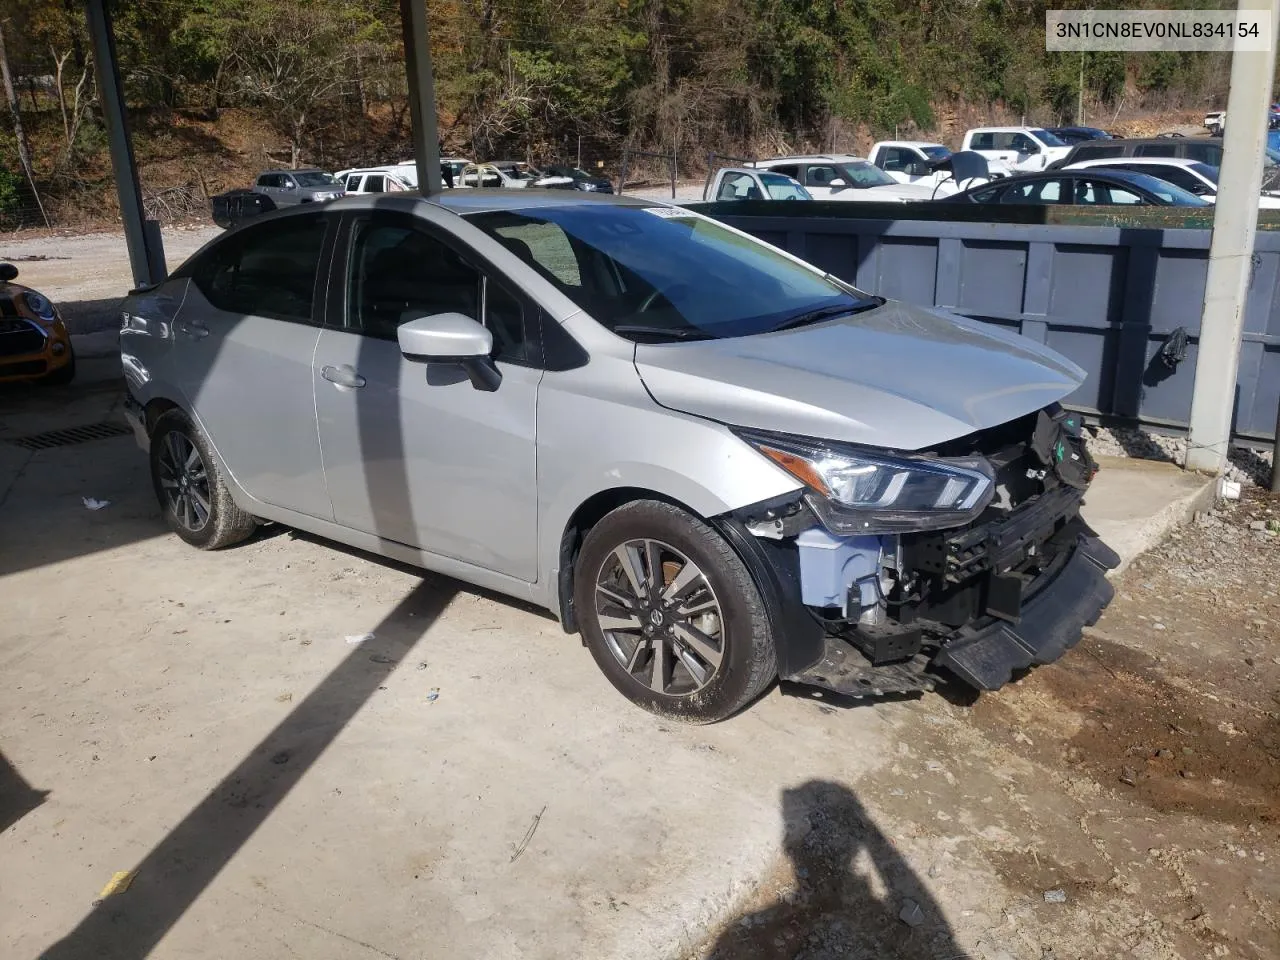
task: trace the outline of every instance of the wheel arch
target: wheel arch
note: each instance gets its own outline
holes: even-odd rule
[[[624,486],[597,491],[581,503],[571,514],[562,530],[559,543],[555,593],[558,615],[565,633],[579,633],[573,600],[575,564],[583,541],[590,529],[611,512],[629,503],[641,500],[651,500],[667,503],[705,520],[695,509],[675,498],[656,490],[635,486]]]

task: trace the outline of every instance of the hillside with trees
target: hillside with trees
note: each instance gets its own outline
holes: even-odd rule
[[[685,172],[696,172],[709,151],[741,155],[807,148],[856,150],[878,134],[931,132],[950,142],[971,122],[1000,117],[1045,123],[1074,121],[1083,78],[1086,119],[1102,122],[1148,110],[1195,110],[1224,105],[1228,62],[1223,54],[1052,54],[1044,52],[1044,11],[1073,3],[1011,0],[509,0],[431,0],[429,10],[441,132],[449,151],[478,157],[600,161],[613,170],[624,146],[678,155]],[[410,149],[398,3],[389,0],[131,0],[117,4],[117,39],[143,180],[153,215],[175,219],[203,205],[207,192],[235,186],[260,166],[301,162],[330,168],[403,159]],[[34,178],[52,219],[66,223],[114,204],[88,44],[79,0],[4,0],[0,20]],[[0,130],[0,226],[38,222],[12,122]],[[1160,0],[1152,8],[1190,5]]]

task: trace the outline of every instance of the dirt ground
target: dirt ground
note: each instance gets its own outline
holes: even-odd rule
[[[882,841],[861,808],[835,798],[825,814],[788,826],[788,858],[744,913],[692,956],[716,960],[855,958],[1136,958],[1142,960],[1280,956],[1280,596],[1280,534],[1280,501],[1254,491],[1172,534],[1159,548],[1137,560],[1119,580],[1117,598],[1097,627],[1058,665],[1034,671],[1016,684],[978,699],[918,700],[895,723],[896,754],[857,787],[862,806],[875,810]]]

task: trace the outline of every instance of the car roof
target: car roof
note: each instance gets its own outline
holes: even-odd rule
[[[970,128],[966,133],[993,132],[1022,132],[1047,129],[1043,127],[1029,126],[997,126]]]
[[[318,168],[312,167],[310,168],[299,168],[295,169],[285,168],[270,169],[261,171],[258,176],[269,174],[289,174],[312,173],[321,173],[326,172]]]
[[[916,141],[896,140],[878,141],[877,146],[919,147],[945,147],[946,145],[936,141]]]

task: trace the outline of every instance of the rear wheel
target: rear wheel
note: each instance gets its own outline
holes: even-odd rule
[[[207,441],[185,414],[172,409],[159,417],[151,433],[150,460],[154,490],[169,527],[186,542],[203,549],[216,549],[240,542],[252,535],[257,526],[255,518],[241,510],[232,500]]]
[[[626,698],[652,712],[694,722],[713,722],[732,715],[759,695],[777,675],[775,646],[764,603],[746,567],[726,541],[711,526],[674,505],[649,500],[630,503],[609,514],[588,532],[575,568],[575,606],[588,647],[605,675]]]

